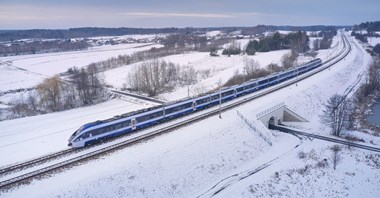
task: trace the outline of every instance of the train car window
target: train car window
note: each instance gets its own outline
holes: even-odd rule
[[[254,83],[252,83],[246,86],[246,89],[249,89],[256,86],[256,82]]]
[[[122,123],[123,128],[124,127],[125,127],[129,126],[131,121],[129,120],[125,121]]]
[[[222,97],[229,96],[227,95],[232,95],[234,91],[235,90],[232,90],[222,93]]]
[[[276,79],[278,77],[276,76],[269,78],[269,81],[272,81]]]
[[[205,98],[204,98],[196,101],[197,104],[201,104],[206,103],[209,101],[209,97]]]
[[[190,108],[192,104],[192,102],[190,102],[177,106],[173,107],[166,110],[166,114],[170,114],[174,112],[180,111],[184,109]]]
[[[214,100],[219,99],[219,94],[217,94],[212,96],[211,97],[212,102]]]
[[[266,83],[267,81],[267,79],[264,79],[257,82],[259,83],[257,84],[261,85]]]
[[[159,117],[163,115],[163,112],[161,111],[153,113],[151,113],[137,118],[135,119],[139,122],[142,122],[152,119]]]

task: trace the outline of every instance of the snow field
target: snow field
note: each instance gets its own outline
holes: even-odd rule
[[[318,140],[309,141],[304,139],[304,142],[287,157],[279,159],[276,163],[257,173],[252,177],[247,178],[236,185],[220,193],[216,197],[377,197],[380,191],[378,187],[380,184],[380,166],[375,164],[379,156],[374,153],[354,148],[349,149],[344,145],[341,152],[342,160],[337,166],[337,170],[333,170],[331,158],[332,154],[330,147],[335,144]],[[322,167],[317,164],[323,162],[326,160],[328,166]],[[301,152],[305,153],[305,158],[301,158],[297,155]]]
[[[237,69],[242,74],[245,61],[254,60],[258,62],[262,68],[271,63],[279,64],[283,55],[289,52],[289,50],[281,50],[264,53],[257,53],[253,56],[242,55],[230,56],[230,57],[222,55],[218,57],[213,57],[209,56],[209,53],[203,52],[194,52],[183,54],[168,56],[161,59],[160,60],[172,62],[181,66],[189,66],[199,71],[204,70],[210,70],[210,77],[205,79],[201,79],[195,84],[190,86],[190,96],[198,95],[198,90],[208,91],[213,90],[218,87],[218,82],[224,83],[232,76]],[[122,88],[124,83],[126,83],[126,79],[129,73],[142,63],[136,63],[134,64],[128,65],[110,70],[105,72],[105,82],[116,88]],[[182,87],[178,86],[173,92],[167,93],[163,93],[157,97],[162,98],[165,100],[172,101],[184,98],[188,96],[187,87]]]
[[[50,53],[46,54],[26,55],[3,57],[0,58],[0,91],[4,91],[22,88],[29,88],[34,86],[41,82],[45,78],[61,73],[74,66],[78,67],[82,67],[94,62],[96,62],[120,55],[127,55],[139,51],[147,50],[153,47],[162,47],[162,45],[147,43],[140,43],[136,44],[123,44],[112,46],[104,46],[91,48],[88,50],[82,51],[68,52]]]

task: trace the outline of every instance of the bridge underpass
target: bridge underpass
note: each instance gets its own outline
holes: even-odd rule
[[[284,102],[282,102],[265,110],[261,112],[256,115],[257,120],[260,120],[268,129],[269,125],[278,125],[282,123],[283,122],[308,122],[307,120],[295,112],[291,110],[286,106]]]
[[[307,122],[307,120],[288,108],[284,103],[280,103],[256,114],[256,119],[247,119],[244,115],[237,111],[237,115],[255,132],[261,136],[271,147],[273,142],[276,141],[269,129],[270,126],[275,126],[282,123],[287,121],[290,122]]]

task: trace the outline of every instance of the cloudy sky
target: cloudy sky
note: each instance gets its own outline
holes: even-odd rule
[[[351,25],[366,21],[380,20],[380,0],[374,0],[259,0],[141,0],[23,0],[0,0],[0,29],[20,29],[43,28],[53,28],[58,29],[75,27],[191,27],[242,26],[254,26],[259,24],[284,25]]]

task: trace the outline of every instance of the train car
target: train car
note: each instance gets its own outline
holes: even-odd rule
[[[96,143],[105,139],[116,137],[130,132],[149,127],[158,123],[177,118],[193,112],[208,108],[212,106],[232,100],[236,98],[277,84],[293,78],[316,68],[322,65],[322,61],[318,58],[299,67],[273,74],[266,77],[246,82],[236,86],[228,87],[217,92],[183,100],[151,108],[119,115],[109,119],[85,124],[72,134],[69,139],[69,146],[76,147],[74,148],[82,147]]]

